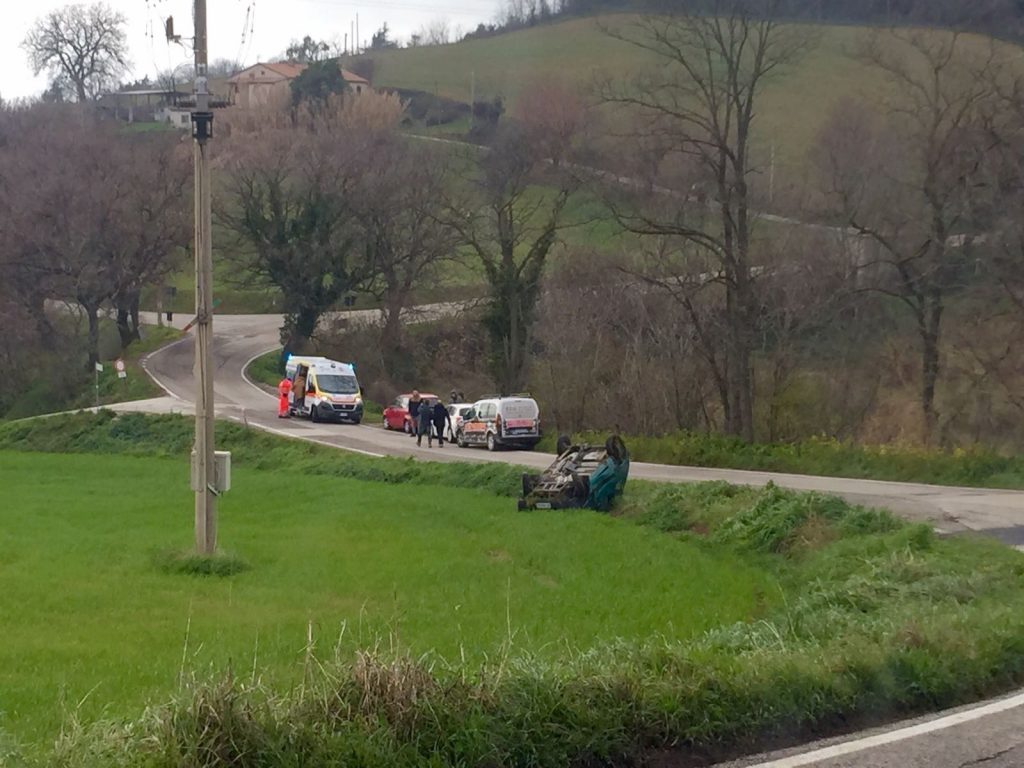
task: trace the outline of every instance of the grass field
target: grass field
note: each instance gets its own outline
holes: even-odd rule
[[[633,17],[624,14],[599,18],[575,19],[493,37],[437,47],[425,47],[373,53],[375,85],[417,89],[468,102],[474,74],[478,99],[501,96],[513,111],[520,95],[539,81],[559,81],[588,92],[596,77],[604,75],[625,79],[651,65],[651,55],[606,35],[601,26],[620,29],[632,23]],[[793,32],[806,36],[814,46],[799,62],[779,74],[768,86],[758,116],[757,150],[763,155],[774,142],[780,171],[803,164],[806,152],[833,106],[850,96],[880,103],[891,91],[884,77],[847,55],[857,49],[866,29],[846,26],[792,25]],[[977,46],[988,44],[980,38],[975,38]]]
[[[0,478],[5,488],[5,538],[0,540],[1,710],[0,756],[28,755],[27,764],[76,768],[353,764],[375,768],[493,765],[563,768],[567,765],[634,766],[658,759],[718,758],[968,701],[1024,682],[1024,565],[1019,554],[989,540],[937,538],[931,529],[825,496],[712,484],[690,486],[630,483],[614,518],[588,513],[515,513],[518,470],[508,466],[376,460],[220,423],[217,442],[236,459],[235,487],[221,502],[221,545],[250,568],[222,579],[166,572],[158,553],[188,548],[192,516],[185,470],[192,428],[187,418],[99,413],[0,425]],[[47,742],[59,726],[64,735],[52,750]]]
[[[720,624],[750,618],[761,601],[764,574],[726,554],[716,554],[626,523],[592,515],[510,515],[510,501],[481,492],[426,486],[414,489],[349,480],[237,469],[233,491],[220,502],[222,546],[251,563],[251,571],[222,580],[163,573],[153,564],[156,551],[190,546],[192,498],[181,460],[1,453],[0,482],[5,489],[4,538],[0,548],[0,623],[4,628],[0,654],[1,727],[16,738],[36,742],[55,735],[65,712],[78,710],[83,718],[129,715],[151,697],[164,700],[177,689],[180,675],[230,669],[248,676],[254,664],[267,679],[286,685],[299,681],[309,625],[320,652],[392,643],[416,655],[431,654],[475,664],[500,654],[504,643],[516,650],[552,654],[611,638],[640,639],[656,634],[680,640]]]

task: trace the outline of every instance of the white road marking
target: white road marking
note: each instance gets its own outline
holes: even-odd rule
[[[161,347],[146,355],[140,361],[141,365],[148,376],[169,396],[178,400],[185,400],[175,393],[151,371],[148,364],[151,359],[172,348],[178,345],[191,340],[193,338],[187,335],[176,341]]]
[[[898,742],[954,727],[986,717],[1008,711],[1024,705],[1024,692],[1012,697],[920,724],[889,732],[866,737],[806,753],[749,766],[749,768],[796,768]]]
[[[267,349],[252,356],[243,364],[241,374],[244,381],[262,394],[275,399],[276,397],[267,392],[262,388],[251,380],[247,373],[250,365],[258,358],[280,348],[280,345],[276,345]]]
[[[300,435],[286,430],[282,430],[257,423],[244,421],[241,417],[231,416],[230,418],[237,422],[243,423],[247,426],[259,429],[276,435],[318,444],[328,447],[358,454],[374,458],[387,458],[386,455],[331,442],[313,437]]]

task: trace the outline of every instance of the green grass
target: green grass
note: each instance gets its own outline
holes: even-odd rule
[[[34,742],[56,735],[65,706],[85,717],[128,715],[151,697],[163,700],[176,690],[184,653],[186,672],[252,668],[283,685],[297,683],[309,624],[320,650],[364,646],[384,637],[412,654],[477,664],[509,643],[521,651],[556,656],[566,647],[587,647],[604,638],[642,639],[657,633],[677,640],[754,614],[762,574],[725,553],[713,553],[621,521],[587,514],[516,515],[509,500],[479,491],[384,485],[343,479],[237,469],[233,490],[220,501],[221,546],[245,559],[251,569],[225,579],[181,574],[153,551],[190,545],[192,500],[183,460],[101,456],[7,453],[0,455],[0,482],[6,491],[5,535],[0,570],[4,713],[0,726],[16,737]]]
[[[276,349],[262,355],[251,361],[246,370],[246,374],[255,382],[276,388],[284,373],[281,363],[281,349]]]
[[[160,396],[163,392],[142,368],[140,361],[145,355],[181,337],[180,331],[160,326],[142,326],[142,339],[131,344],[127,350],[101,356],[104,370],[98,377],[98,392],[100,405],[147,399]],[[97,399],[96,374],[65,368],[60,376],[53,377],[54,370],[61,370],[60,366],[48,365],[30,384],[23,394],[0,417],[4,420],[15,420],[41,414],[94,406]],[[119,379],[113,363],[120,356],[125,360],[127,377]],[[112,323],[104,321],[101,325],[104,336],[116,336]]]
[[[1000,454],[981,445],[949,451],[910,445],[858,445],[826,438],[819,438],[790,443],[746,443],[739,439],[713,435],[680,432],[661,436],[624,436],[632,458],[639,461],[675,465],[747,470],[975,487],[1024,489],[1024,457]],[[584,433],[575,436],[577,440],[594,444],[602,443],[606,435],[597,433]],[[553,432],[546,435],[540,448],[554,451],[556,437]]]
[[[142,330],[142,339],[133,343],[122,355],[125,362],[127,376],[123,379],[118,378],[113,359],[109,359],[104,362],[104,370],[99,376],[100,405],[159,397],[164,394],[163,390],[152,380],[141,365],[141,359],[146,355],[181,338],[182,332],[166,326],[144,326]],[[80,396],[70,404],[71,408],[95,405],[95,390]]]
[[[631,766],[652,759],[718,758],[977,699],[1024,682],[1024,559],[991,540],[937,538],[932,530],[826,496],[730,486],[630,483],[614,518],[588,513],[515,513],[516,468],[367,459],[221,424],[218,439],[237,459],[234,488],[220,504],[222,563],[249,566],[231,575],[210,576],[214,564],[180,557],[190,542],[191,502],[184,471],[192,425],[182,418],[102,413],[0,425],[0,471],[9,535],[0,542],[3,697],[0,745],[20,739],[41,766],[193,766],[358,764],[364,766]],[[65,733],[52,752],[44,742],[60,725]]]

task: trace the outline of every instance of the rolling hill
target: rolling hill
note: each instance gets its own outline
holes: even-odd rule
[[[596,18],[575,19],[487,38],[443,46],[372,52],[375,85],[415,89],[469,102],[474,79],[478,100],[500,95],[513,111],[520,94],[537,82],[554,79],[590,92],[596,78],[605,75],[625,79],[655,63],[653,56],[606,34],[605,28],[620,28],[635,21],[636,17],[622,14]],[[865,27],[800,24],[791,28],[813,42],[809,52],[794,65],[779,73],[766,89],[759,116],[761,152],[768,152],[774,144],[779,167],[799,167],[832,107],[846,98],[863,98],[881,104],[892,91],[881,73],[866,66],[852,56],[871,29]],[[989,39],[974,35],[969,44],[987,47]],[[928,34],[949,34],[940,30]]]

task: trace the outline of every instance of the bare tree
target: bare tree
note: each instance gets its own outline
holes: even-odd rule
[[[228,198],[216,212],[218,219],[237,235],[241,248],[239,258],[246,270],[280,289],[284,299],[285,324],[282,330],[282,341],[290,350],[301,351],[313,336],[321,317],[349,292],[363,285],[370,274],[356,213],[357,190],[364,174],[375,170],[365,164],[375,138],[372,132],[359,130],[345,118],[343,103],[335,96],[324,109],[300,111],[299,129],[281,114],[276,124],[273,120],[257,121],[249,132],[235,130],[228,169]]]
[[[367,289],[380,300],[384,317],[381,345],[382,361],[389,374],[396,375],[398,360],[403,359],[402,338],[402,313],[410,304],[416,290],[441,285],[440,263],[453,256],[459,239],[456,231],[442,221],[445,194],[452,181],[445,151],[419,142],[409,143],[393,132],[374,144],[363,158],[368,168],[359,185],[354,204],[369,267],[373,275]]]
[[[523,126],[528,141],[537,148],[541,155],[556,165],[568,159],[576,143],[581,137],[588,124],[587,108],[577,89],[563,85],[547,76],[527,85],[517,103],[514,116]]]
[[[417,40],[416,45],[424,45],[431,46],[446,45],[451,42],[451,26],[449,20],[445,18],[438,17],[425,24],[414,37]]]
[[[994,92],[990,75],[993,51],[977,52],[968,39],[955,32],[940,34],[910,30],[877,33],[861,54],[865,62],[886,74],[894,87],[894,97],[883,120],[873,124],[866,116],[871,110],[846,107],[825,128],[823,139],[826,182],[832,205],[830,212],[840,216],[857,235],[862,288],[893,297],[912,314],[920,343],[922,432],[926,441],[934,438],[939,417],[935,393],[942,369],[942,331],[948,293],[962,282],[963,240],[972,227],[973,185],[980,175],[980,164],[986,142],[983,117]],[[852,142],[841,139],[856,130]]]
[[[659,68],[630,82],[604,81],[598,90],[606,103],[624,108],[635,117],[635,128],[627,138],[634,146],[636,164],[628,171],[637,178],[637,190],[649,192],[646,200],[612,201],[619,223],[630,232],[660,241],[658,246],[647,249],[657,262],[646,278],[673,292],[685,313],[695,317],[695,294],[719,289],[724,346],[719,347],[706,328],[697,328],[720,391],[727,433],[754,439],[754,380],[751,361],[758,321],[758,291],[752,240],[755,217],[749,179],[756,169],[750,154],[761,93],[772,74],[795,59],[809,43],[806,38],[779,25],[780,0],[710,0],[697,9],[643,17],[635,24],[607,33],[654,56]]]
[[[565,209],[577,183],[570,175],[548,165],[537,147],[531,144],[521,129],[509,125],[500,133],[494,146],[481,162],[481,173],[466,198],[449,207],[449,221],[479,259],[488,283],[489,293],[484,322],[491,340],[491,360],[495,378],[503,393],[511,393],[524,388],[528,371],[530,339],[547,259],[565,225]]]
[[[124,30],[125,17],[102,2],[90,6],[80,5],[69,5],[51,12],[37,21],[22,43],[35,75],[47,70],[55,82],[64,81],[69,84],[79,102],[84,102],[99,95],[102,90],[113,86],[128,67],[127,40]]]
[[[122,341],[126,347],[138,332],[138,297],[143,288],[170,270],[174,257],[188,241],[187,187],[188,165],[179,154],[184,149],[174,135],[127,136],[115,126],[89,114],[72,114],[67,107],[37,106],[21,115],[23,129],[0,154],[3,173],[16,183],[0,189],[0,202],[8,213],[12,283],[20,285],[38,317],[45,318],[41,305],[48,298],[79,304],[88,325],[87,357],[90,365],[98,360],[101,310],[112,304],[125,311]]]
[[[105,232],[104,247],[112,264],[110,300],[116,311],[116,321],[123,349],[140,338],[139,304],[144,287],[161,283],[178,263],[178,256],[185,253],[192,231],[188,191],[192,177],[186,147],[159,134],[126,137],[116,159],[121,171],[120,185],[129,193],[118,198],[112,224]]]

